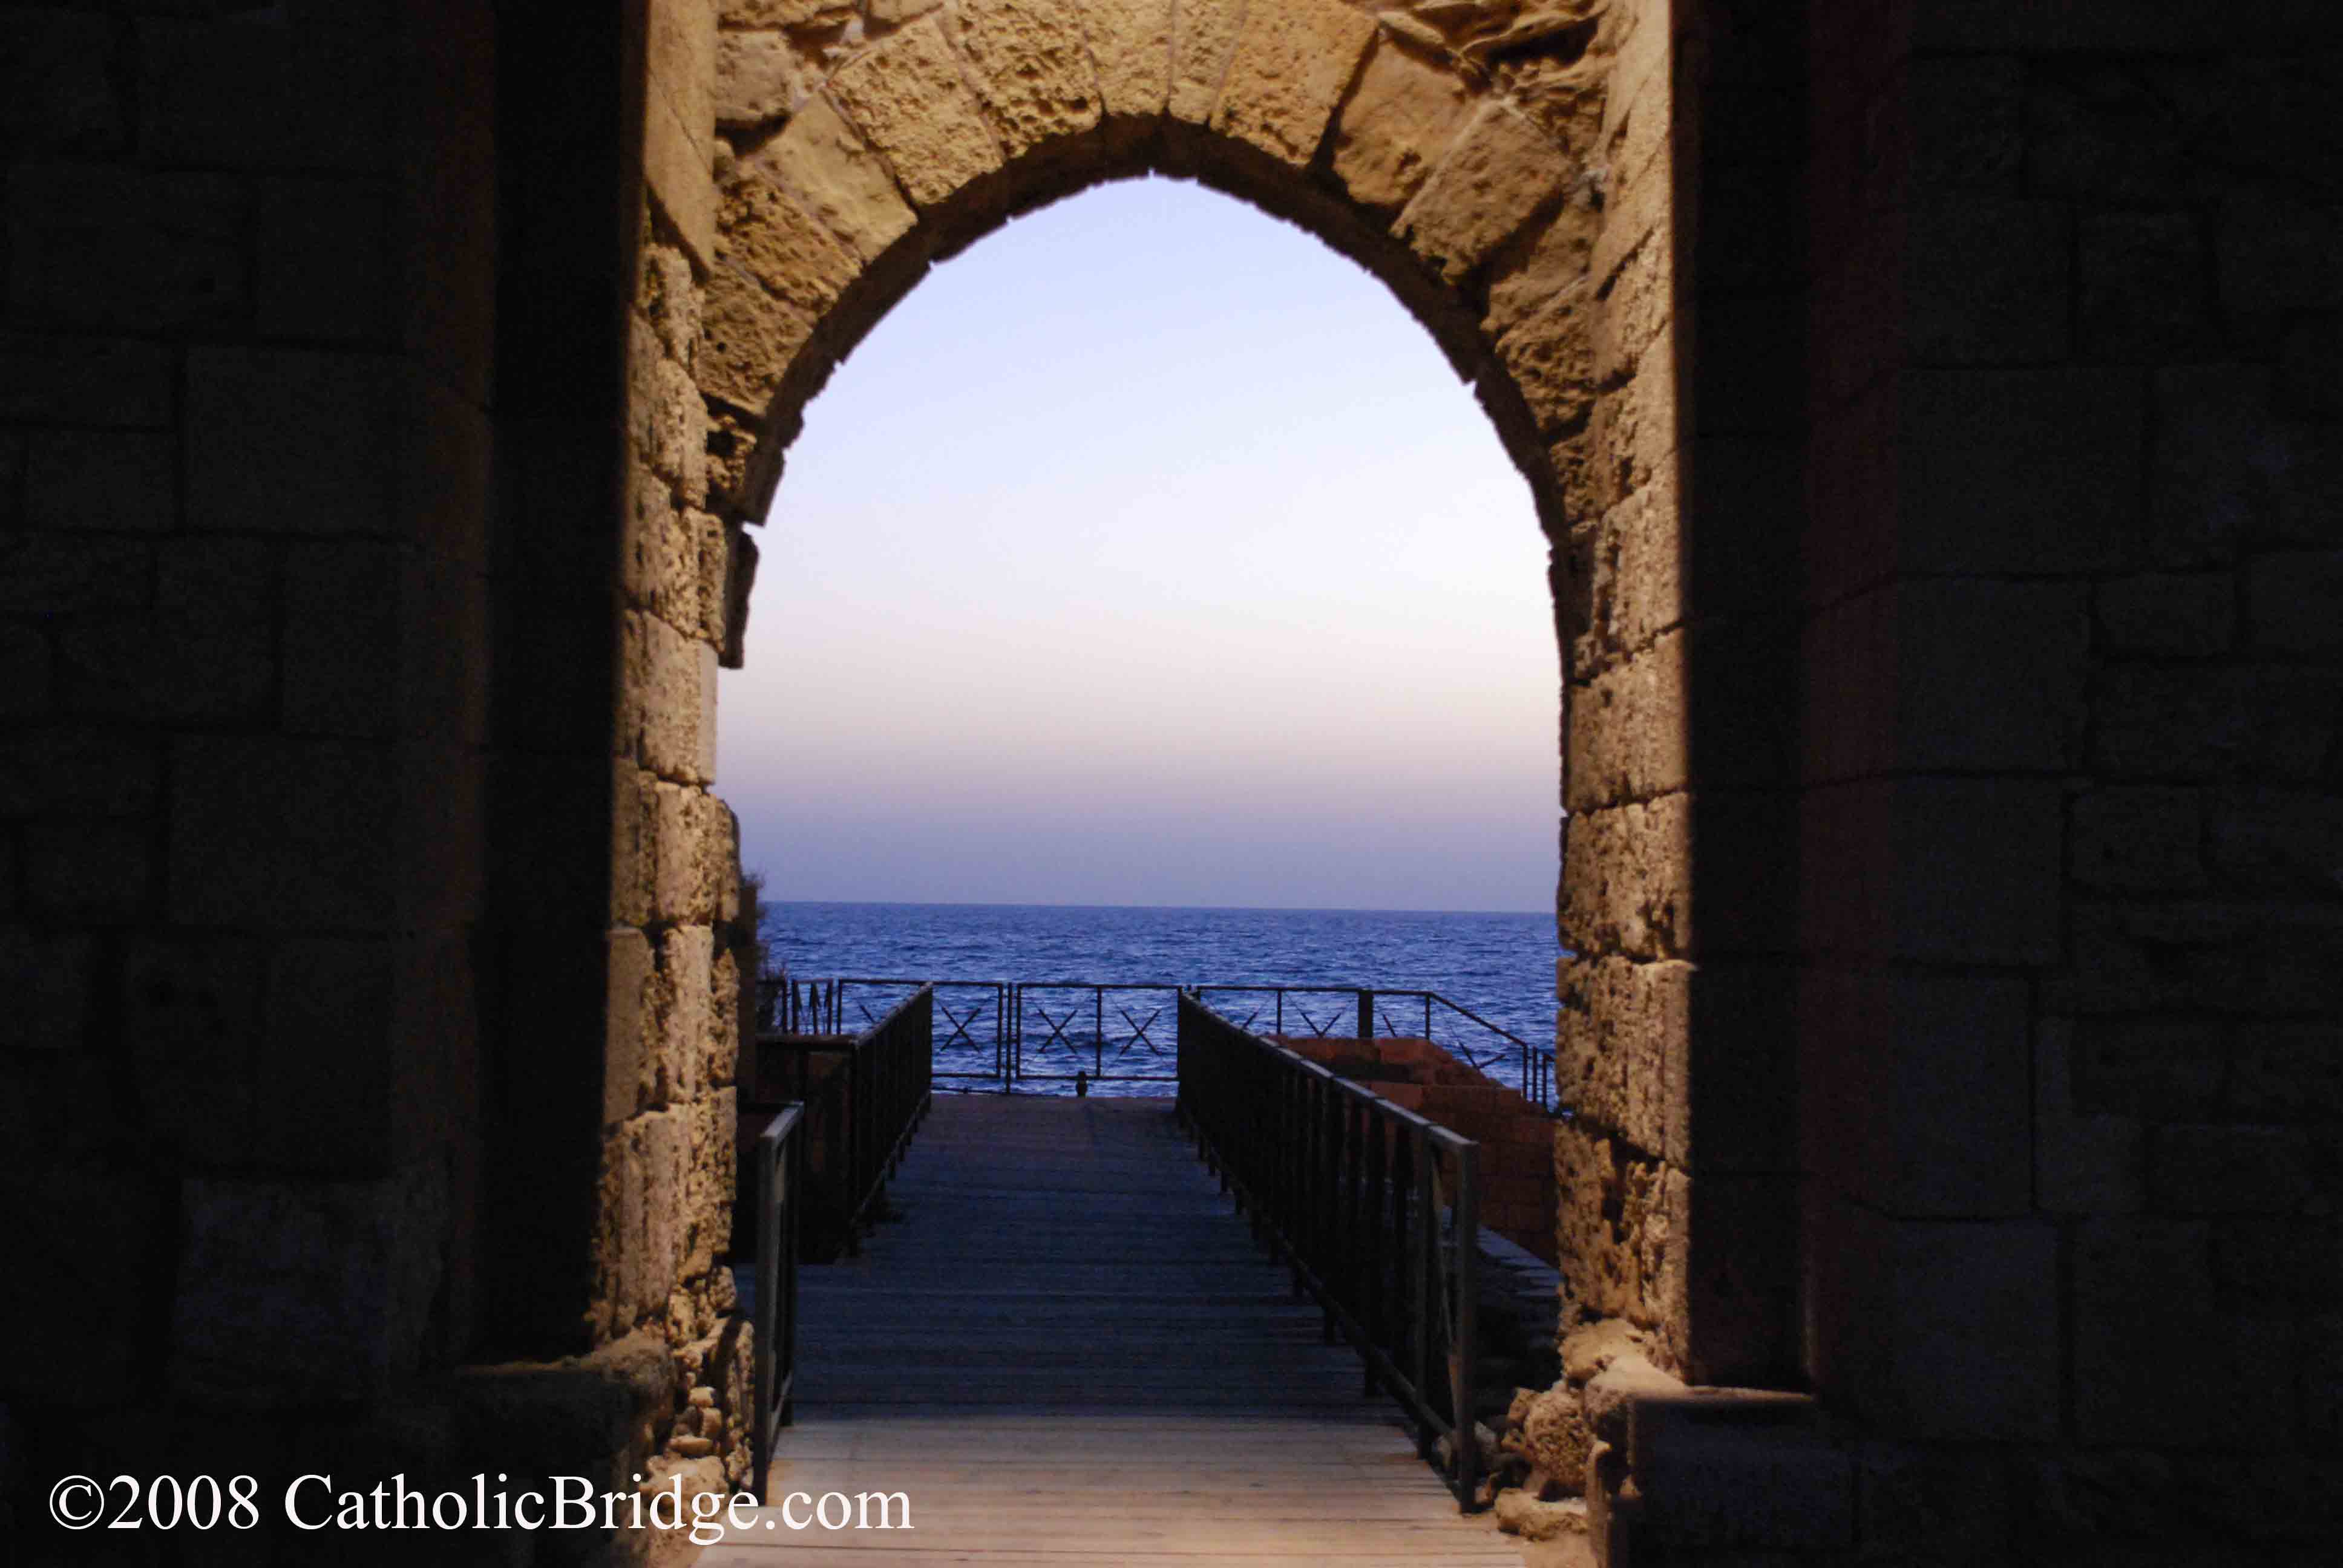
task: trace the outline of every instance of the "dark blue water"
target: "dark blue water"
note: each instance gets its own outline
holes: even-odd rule
[[[1438,992],[1542,1052],[1552,1048],[1556,929],[1551,914],[834,903],[769,903],[763,927],[771,959],[799,981],[864,977],[985,980],[1320,985]],[[1169,1070],[1170,1010],[1146,1021],[1169,998],[1141,993],[1106,999],[1103,1031],[1093,997],[1029,990],[1023,1025],[1028,1089],[1062,1091],[1077,1068],[1131,1075]],[[1431,1035],[1508,1082],[1519,1084],[1518,1047],[1445,1010],[1434,1008]],[[1354,998],[1292,997],[1284,1020],[1288,1032],[1355,1033]],[[939,1059],[957,1071],[990,1072],[993,1025],[988,1013],[970,1029],[979,1048],[957,1047]],[[1233,993],[1215,1000],[1223,1011],[1266,1032],[1276,1020],[1272,1000]],[[1393,1000],[1379,1006],[1378,1033],[1423,1034],[1422,1004]],[[850,987],[843,1021],[855,1028],[891,993]],[[957,1011],[986,1006],[984,992],[941,992],[939,1000]]]

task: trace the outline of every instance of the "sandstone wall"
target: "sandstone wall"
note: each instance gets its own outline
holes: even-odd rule
[[[5,1329],[20,1346],[5,1397],[58,1444],[110,1441],[134,1411],[364,1405],[461,1352],[479,1318],[480,984],[489,424],[495,298],[490,34],[454,4],[412,31],[386,8],[298,5],[215,19],[209,7],[119,5],[0,12],[7,244],[0,334],[0,1040],[7,1064],[0,1169],[15,1236]]]
[[[1970,1496],[1960,1513],[2059,1554],[2181,1534],[2268,1557],[2337,1530],[2338,1170],[2332,1161],[2343,914],[2336,900],[2338,572],[2334,365],[2338,16],[2318,6],[1935,5],[1814,7],[1811,374],[1803,929],[1812,958],[1800,1018],[1812,1203],[1805,1250],[1814,1377],[1841,1408],[1929,1444],[2004,1443],[2038,1457],[2001,1469],[1944,1456],[1921,1490]]]
[[[0,1189],[15,1240],[3,1302],[20,1355],[0,1384],[7,1491],[31,1499],[67,1471],[277,1473],[325,1459],[369,1476],[583,1473],[620,1485],[632,1469],[739,1464],[740,1336],[721,1321],[733,1022],[730,823],[671,732],[702,726],[697,704],[663,706],[649,739],[614,705],[622,636],[649,613],[705,645],[707,614],[618,598],[628,302],[642,207],[643,117],[625,88],[645,56],[648,17],[538,17],[521,5],[125,5],[0,10],[6,230],[0,308]],[[613,890],[613,801],[641,806],[641,855]],[[450,1545],[497,1555],[536,1546],[486,1537]]]

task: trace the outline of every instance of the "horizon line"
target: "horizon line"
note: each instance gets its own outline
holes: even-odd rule
[[[1140,904],[1021,900],[1001,901],[900,900],[759,899],[765,908],[820,905],[872,908],[923,908],[1003,910],[1137,910],[1179,912],[1238,912],[1259,913],[1454,915],[1554,915],[1550,910],[1440,908],[1403,909],[1371,906],[1292,906],[1235,904]]]

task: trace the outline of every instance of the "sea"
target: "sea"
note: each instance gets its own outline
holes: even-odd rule
[[[864,1028],[907,990],[869,981],[919,980],[978,983],[939,988],[938,1088],[968,1091],[1071,1093],[1081,1088],[1098,1093],[1170,1093],[1173,986],[1332,988],[1433,992],[1445,1002],[1378,996],[1377,1033],[1430,1036],[1505,1083],[1523,1087],[1523,1055],[1552,1050],[1557,931],[1552,913],[809,902],[768,902],[761,923],[769,970],[779,968],[800,990],[841,981],[836,1015],[846,1029]],[[1261,1032],[1356,1034],[1356,996],[1232,990],[1204,993],[1209,1005]],[[1021,1002],[1007,1001],[1001,982],[1020,982]]]

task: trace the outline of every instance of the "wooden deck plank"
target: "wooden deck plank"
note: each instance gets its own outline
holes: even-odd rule
[[[1354,1352],[1323,1342],[1320,1312],[1264,1255],[1175,1128],[1168,1101],[941,1096],[888,1193],[890,1214],[853,1259],[801,1271],[798,1422],[780,1434],[768,1497],[900,1491],[911,1501],[912,1531],[793,1529],[770,1507],[701,1556],[702,1568],[786,1568],[800,1563],[1033,1565],[1109,1562],[1170,1568],[1197,1564],[1522,1564],[1521,1553],[1483,1521],[1464,1521],[1387,1402],[1365,1397]]]

